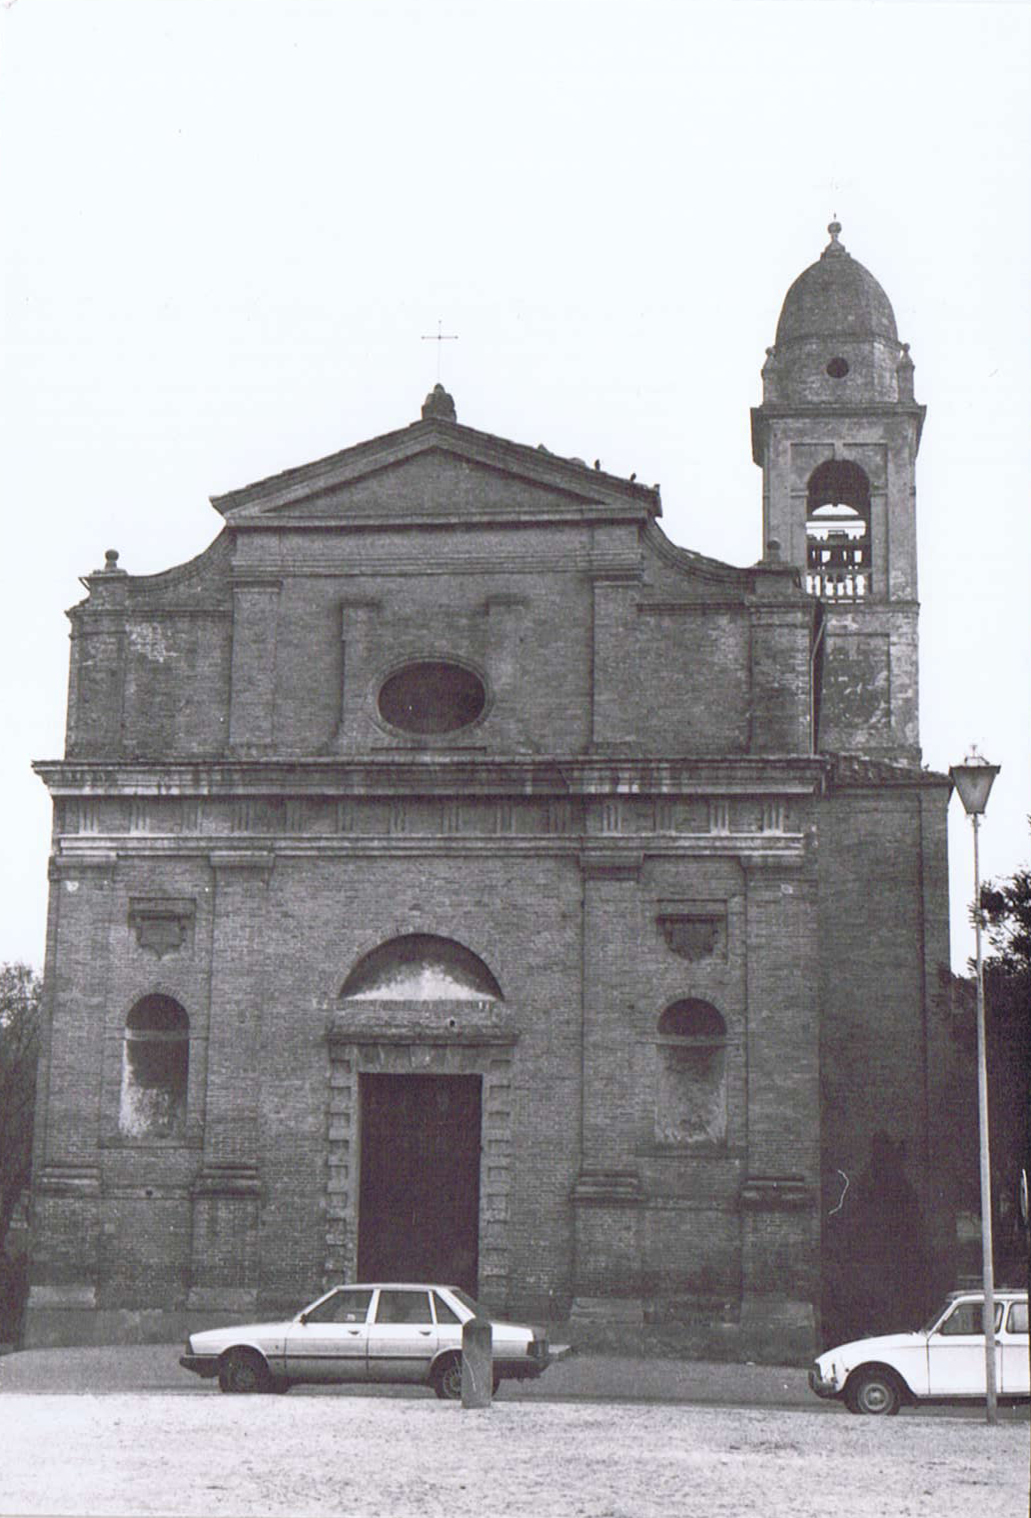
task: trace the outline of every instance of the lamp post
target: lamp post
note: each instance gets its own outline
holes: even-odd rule
[[[974,748],[961,765],[951,767],[949,772],[973,828],[974,854],[974,915],[976,954],[976,1005],[980,1179],[983,1289],[983,1327],[985,1343],[986,1419],[990,1425],[997,1421],[994,1288],[990,1162],[981,901],[979,862],[979,821],[984,813],[991,788],[1000,767],[988,764]]]

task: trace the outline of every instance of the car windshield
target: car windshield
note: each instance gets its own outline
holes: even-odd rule
[[[944,1306],[939,1305],[931,1316],[921,1327],[919,1331],[925,1334],[930,1334],[941,1318],[949,1305],[947,1302]]]

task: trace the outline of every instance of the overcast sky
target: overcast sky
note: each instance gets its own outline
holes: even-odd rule
[[[0,205],[4,210],[0,469],[5,527],[0,958],[43,962],[50,804],[29,762],[62,753],[68,656],[66,610],[111,546],[131,574],[159,571],[199,553],[221,526],[207,498],[411,422],[436,376],[438,318],[459,340],[441,346],[442,374],[464,423],[662,485],[665,530],[675,543],[742,565],[761,555],[761,477],[749,454],[749,408],[761,399],[759,372],[788,284],[821,253],[832,212],[843,222],[842,242],[884,285],[916,364],[916,395],[929,409],[918,466],[923,753],[935,770],[960,760],[973,740],[1001,769],[982,833],[983,873],[1003,876],[1029,860],[1031,353],[1029,57],[1031,10],[1026,4],[717,3],[495,2],[261,3],[229,0],[4,0],[0,8]],[[954,964],[970,952],[971,843],[957,799],[950,808]]]

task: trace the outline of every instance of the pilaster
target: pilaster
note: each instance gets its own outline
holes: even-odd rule
[[[193,1186],[193,1230],[190,1308],[242,1312],[255,1309],[258,1289],[258,1229],[261,1190],[259,1166],[259,1107],[262,1079],[260,1038],[266,984],[267,890],[273,862],[271,854],[258,850],[223,851],[210,855],[215,887],[203,1166]]]
[[[494,714],[492,718],[493,743],[495,748],[511,752],[525,751],[528,747],[520,718],[519,682],[520,670],[520,638],[528,602],[523,596],[507,595],[491,595],[486,604],[487,622],[487,668],[491,684]]]
[[[338,752],[369,746],[365,720],[368,686],[375,654],[377,631],[382,604],[376,599],[349,598],[341,602],[341,674],[340,719],[333,747]]]
[[[747,877],[748,1167],[740,1199],[742,1215],[742,1321],[773,1322],[811,1336],[815,1323],[814,1303],[818,1289],[818,1196],[820,1124],[817,917],[816,886],[797,859],[796,867],[748,854],[741,856]]]
[[[644,858],[640,852],[601,835],[585,845],[581,855],[583,886],[583,1058],[581,1170],[572,1194],[575,1221],[574,1316],[591,1316],[601,1299],[621,1298],[624,1312],[639,1320],[642,1316],[640,1210],[643,1195],[638,1172],[628,1157],[629,1114],[633,1105],[632,1063],[628,1056],[628,1010],[621,992],[622,971],[628,961],[627,944],[639,936],[639,880]]]
[[[273,576],[252,573],[234,579],[229,742],[232,752],[243,755],[259,755],[269,750],[274,741],[277,623],[281,580]]]
[[[635,619],[642,569],[634,534],[626,528],[610,527],[594,531],[593,564],[590,574],[593,591],[593,637],[591,683],[591,747],[604,750],[633,748],[635,740],[635,724],[627,693],[634,688],[637,628]]]

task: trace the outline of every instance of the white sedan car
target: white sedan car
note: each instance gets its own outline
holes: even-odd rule
[[[286,1391],[291,1384],[325,1382],[427,1384],[443,1399],[460,1398],[462,1326],[474,1317],[489,1317],[460,1287],[385,1282],[334,1287],[291,1319],[190,1333],[179,1364],[203,1378],[217,1378],[222,1391],[232,1393]],[[494,1390],[503,1378],[522,1379],[538,1377],[565,1349],[552,1352],[545,1335],[530,1327],[491,1320]]]
[[[954,1292],[921,1331],[858,1340],[829,1350],[818,1357],[808,1377],[811,1388],[820,1398],[841,1398],[851,1412],[872,1415],[895,1415],[903,1403],[984,1400],[986,1393],[986,1354],[982,1321],[983,1295],[975,1292]],[[1030,1398],[1028,1293],[1001,1289],[995,1293],[996,1385],[1000,1401],[1016,1401]]]

